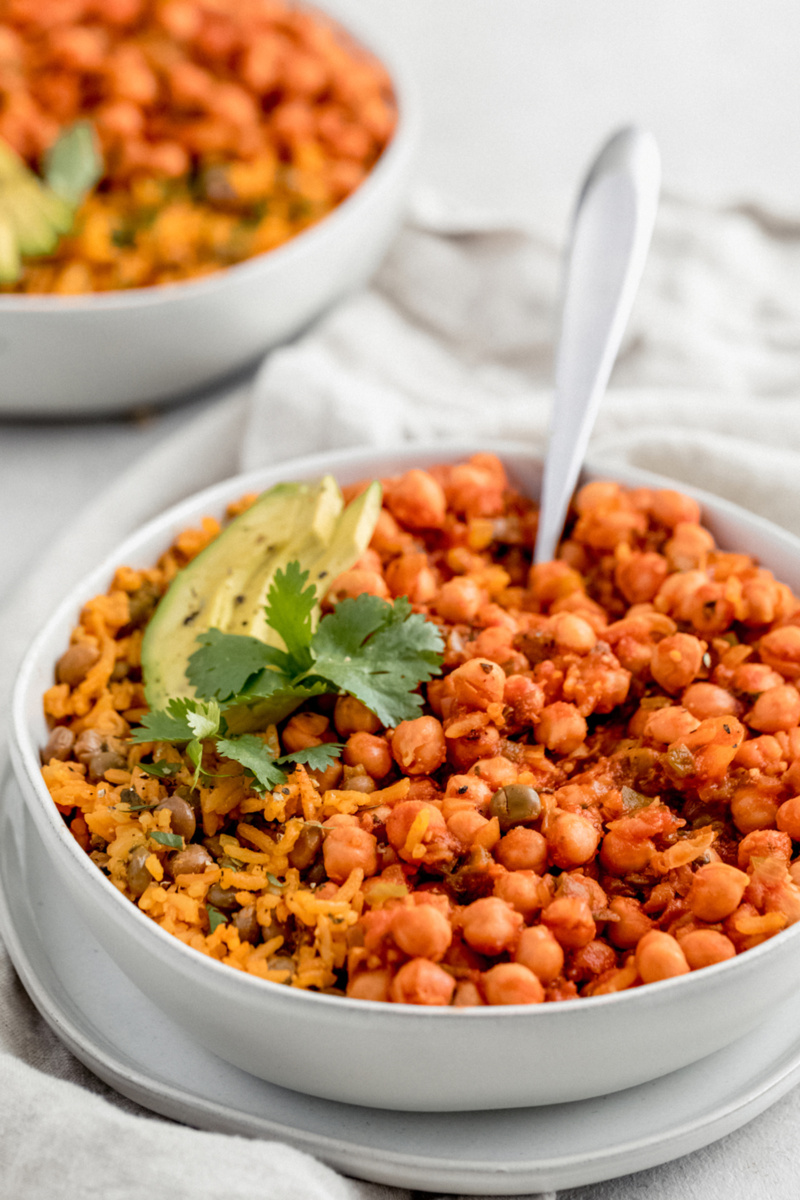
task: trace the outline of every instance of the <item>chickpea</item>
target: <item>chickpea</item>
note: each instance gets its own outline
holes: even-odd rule
[[[536,975],[541,982],[546,985],[551,983],[561,975],[564,967],[564,951],[550,930],[545,925],[536,925],[524,929],[521,934],[514,955],[514,960],[525,966]]]
[[[675,525],[672,536],[665,544],[664,551],[668,566],[671,571],[686,571],[694,569],[705,569],[709,554],[714,548],[715,544],[713,536],[698,524],[682,520]]]
[[[452,929],[448,918],[432,904],[419,904],[413,907],[401,907],[394,910],[391,927],[391,931],[395,941],[400,949],[411,957],[426,959],[437,962],[443,958],[452,941]]]
[[[405,800],[395,805],[386,821],[386,834],[389,844],[404,858],[417,863],[424,861],[439,848],[443,846],[448,833],[442,814],[438,808],[424,801],[414,800]],[[407,852],[404,848],[412,826],[423,813],[427,822],[419,845],[426,849],[425,857],[419,858],[412,852]]]
[[[494,895],[508,904],[527,921],[550,900],[550,893],[540,877],[530,870],[509,871],[495,878]]]
[[[519,767],[504,756],[499,754],[482,759],[470,768],[469,775],[477,775],[494,791],[508,787],[516,787],[519,774]]]
[[[588,730],[585,719],[574,705],[563,701],[557,701],[542,708],[535,730],[536,740],[553,752],[562,755],[571,754],[581,746],[585,740]]]
[[[497,725],[489,724],[471,731],[458,738],[447,737],[447,759],[458,772],[466,772],[471,768],[480,773],[481,759],[497,757],[500,747],[500,732]]]
[[[744,581],[742,588],[742,597],[748,611],[743,618],[745,624],[762,626],[772,624],[782,615],[783,599],[781,586],[777,584],[771,572],[759,570],[754,577]]]
[[[687,899],[690,910],[699,919],[712,923],[721,921],[734,912],[741,902],[749,881],[748,875],[737,868],[721,862],[713,862],[702,866],[695,873]]]
[[[652,601],[666,578],[668,571],[668,564],[663,556],[654,552],[633,552],[628,558],[618,563],[615,569],[615,583],[630,604],[646,603]]]
[[[325,837],[323,848],[323,855],[325,870],[329,878],[337,883],[343,883],[352,871],[359,868],[363,869],[366,878],[378,872],[377,838],[359,827],[340,826],[331,830]]]
[[[404,552],[413,542],[412,535],[401,529],[396,520],[386,508],[382,508],[378,515],[371,539],[370,546],[384,559],[396,556]]]
[[[721,933],[710,929],[696,929],[677,939],[691,970],[697,970],[734,957],[736,953],[735,947],[728,937]]]
[[[489,1005],[536,1004],[544,1002],[545,998],[544,988],[535,974],[526,966],[519,962],[498,963],[483,974],[482,979],[485,994]]]
[[[658,489],[653,494],[650,507],[653,518],[661,524],[671,529],[682,522],[698,524],[701,516],[699,505],[695,500],[673,489]]]
[[[456,980],[437,964],[423,958],[415,958],[401,966],[390,985],[390,999],[397,1003],[410,1003],[434,1006],[450,1005],[456,985]]]
[[[493,468],[487,469],[479,460],[490,457],[478,455],[472,458],[469,462],[456,464],[449,470],[446,486],[446,492],[449,503],[455,511],[466,518],[493,516],[500,515],[503,507],[503,491],[505,484],[504,472],[499,473]]]
[[[325,597],[330,604],[335,604],[346,598],[355,598],[363,594],[373,595],[383,599],[390,599],[389,589],[385,580],[380,572],[374,569],[354,567],[339,574],[332,582]]]
[[[603,838],[600,854],[600,860],[604,869],[614,875],[621,877],[644,870],[655,853],[655,845],[650,838],[628,834],[624,826],[608,830]]]
[[[578,572],[559,559],[548,563],[534,564],[531,568],[528,579],[528,585],[533,599],[546,606],[563,597],[576,592],[580,593],[584,591],[583,580]]]
[[[602,510],[611,509],[618,505],[622,498],[622,492],[619,484],[612,481],[597,480],[583,485],[576,494],[574,501],[575,509],[582,517],[598,509]]]
[[[793,796],[778,807],[776,815],[777,829],[786,834],[794,841],[800,841],[800,796]]]
[[[390,747],[385,737],[359,731],[351,735],[347,740],[343,754],[344,762],[351,767],[362,766],[373,779],[380,780],[390,773],[393,763]]]
[[[337,733],[342,737],[348,737],[352,734],[359,732],[374,734],[380,729],[381,723],[377,716],[360,701],[354,697],[346,694],[337,698],[334,710],[334,723]]]
[[[642,735],[650,740],[667,745],[684,737],[698,728],[700,721],[682,705],[670,705],[649,712],[644,722]]]
[[[731,801],[730,810],[732,820],[739,832],[746,835],[754,831],[775,828],[779,803],[771,794],[766,793],[756,784],[745,784],[738,787]]]
[[[763,735],[744,741],[737,751],[733,761],[737,766],[763,771],[782,762],[783,754],[780,742],[771,735]]]
[[[483,954],[495,955],[512,950],[515,946],[524,923],[522,916],[503,900],[494,896],[488,896],[474,901],[462,910],[461,919],[464,939],[471,948]]]
[[[551,619],[551,629],[559,652],[583,655],[587,654],[593,649],[597,642],[597,636],[590,623],[578,614],[567,612],[560,612]]]
[[[690,685],[684,692],[682,696],[682,706],[699,721],[712,717],[728,715],[741,716],[742,704],[726,689],[709,682],[697,682]]]
[[[292,716],[284,727],[281,738],[285,752],[291,753],[304,749],[322,744],[325,735],[328,731],[330,722],[324,715],[312,712],[304,712]]]
[[[361,971],[348,981],[346,991],[347,997],[363,1000],[386,1002],[390,1000],[391,972],[385,968]]]
[[[411,775],[427,775],[437,770],[445,760],[447,749],[445,737],[441,722],[432,716],[424,716],[401,722],[392,734],[391,751],[395,761],[404,773]]]
[[[762,661],[787,679],[796,680],[800,677],[800,627],[796,625],[787,625],[769,632],[762,637],[759,644],[759,651]]]
[[[478,612],[487,599],[486,590],[475,580],[468,576],[457,576],[442,584],[434,601],[433,607],[438,616],[449,622],[468,624],[473,622]]]
[[[549,856],[554,865],[567,869],[583,865],[594,858],[600,839],[600,833],[590,820],[578,813],[560,812],[548,827],[546,835]]]
[[[785,681],[780,674],[765,663],[745,662],[734,670],[732,678],[732,684],[733,690],[754,699],[760,694],[770,688],[780,685]]]
[[[393,597],[406,596],[414,604],[427,604],[437,595],[438,581],[425,553],[406,552],[394,559],[387,565],[385,575],[387,585]]]
[[[483,1006],[484,1002],[483,999],[476,985],[472,980],[462,979],[457,982],[454,997],[452,1003],[455,1008]]]
[[[658,930],[652,930],[641,939],[636,948],[636,964],[643,982],[651,983],[688,973],[690,968],[685,955],[678,941],[669,934]]]
[[[753,728],[763,733],[775,733],[779,731],[788,731],[800,724],[800,693],[794,685],[785,683],[766,690],[759,695],[747,719],[747,723]]]
[[[505,687],[506,677],[501,667],[494,663],[481,658],[474,658],[459,666],[451,673],[450,678],[456,699],[460,704],[473,709],[485,710],[502,702]]]
[[[462,799],[480,810],[488,810],[493,792],[491,786],[480,776],[471,771],[470,773],[450,775],[445,790],[445,798],[449,797]]]
[[[653,928],[653,922],[642,909],[641,902],[631,897],[614,896],[609,903],[609,910],[619,919],[608,922],[607,933],[612,944],[620,949],[633,949],[641,938]]]
[[[470,846],[478,833],[489,825],[489,820],[470,807],[455,812],[446,819],[448,830],[465,846]],[[441,814],[444,815],[444,806]]]
[[[445,494],[441,486],[433,476],[424,470],[413,468],[385,487],[385,502],[391,513],[401,524],[413,530],[428,529],[438,529],[444,526],[447,506]]]
[[[692,683],[701,668],[703,656],[706,650],[706,643],[690,634],[677,633],[662,639],[656,646],[650,664],[650,668],[654,681],[671,694],[676,694]]]
[[[788,863],[793,853],[792,838],[788,832],[780,830],[780,806],[776,818],[779,824],[779,829],[765,829],[755,830],[747,834],[738,845],[737,860],[739,868],[746,872],[753,858],[774,858],[781,859]]]
[[[539,831],[521,826],[515,826],[502,837],[494,849],[494,855],[497,861],[509,871],[529,870],[542,875],[547,863],[547,841]]]
[[[574,896],[556,897],[543,911],[541,920],[563,948],[570,950],[578,949],[594,939],[596,935],[596,926],[587,900]]]

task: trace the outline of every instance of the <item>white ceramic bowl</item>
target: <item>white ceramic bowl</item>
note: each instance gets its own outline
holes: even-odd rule
[[[298,334],[342,296],[364,284],[376,268],[401,220],[406,202],[416,139],[416,117],[407,79],[393,55],[350,19],[341,21],[337,0],[315,6],[330,13],[347,31],[384,63],[392,79],[399,115],[394,135],[374,168],[355,192],[321,221],[275,249],[205,277],[172,285],[72,297],[0,294],[0,416],[83,416],[162,404],[218,382],[257,359],[266,349]]]
[[[117,564],[150,565],[178,531],[209,513],[220,513],[231,498],[282,480],[313,478],[330,471],[343,483],[465,457],[477,447],[440,445],[389,452],[357,451],[315,456],[226,481],[178,505],[133,535],[62,603],[26,655],[14,694],[12,756],[22,791],[49,854],[53,871],[104,948],[141,991],[219,1056],[258,1076],[296,1090],[356,1104],[417,1111],[485,1109],[543,1104],[587,1098],[644,1082],[704,1057],[748,1033],[800,984],[800,924],[724,964],[619,994],[540,1005],[453,1010],[367,1002],[300,991],[245,975],[197,953],[163,931],[115,889],[77,845],[52,802],[40,775],[39,748],[48,737],[40,703],[83,601],[107,587]],[[755,554],[784,581],[800,591],[800,541],[728,503],[683,487],[701,501],[704,518],[722,546]],[[541,465],[513,446],[496,446],[514,481],[532,496],[538,493]],[[668,482],[639,471],[613,472],[624,484],[664,486]],[[594,469],[588,478],[606,475]]]

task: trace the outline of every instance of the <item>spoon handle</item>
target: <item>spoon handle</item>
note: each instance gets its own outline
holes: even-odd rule
[[[577,201],[565,274],[561,326],[555,373],[555,393],[548,450],[545,463],[535,559],[536,563],[553,559],[561,535],[568,506],[582,464],[595,418],[628,320],[652,236],[660,184],[660,156],[652,134],[631,127],[618,131],[604,146],[587,174]]]

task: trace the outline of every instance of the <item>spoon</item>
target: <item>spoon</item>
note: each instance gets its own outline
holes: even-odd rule
[[[652,236],[660,185],[660,155],[653,135],[632,127],[617,131],[602,148],[586,176],[576,205],[564,278],[561,326],[555,369],[555,393],[541,495],[539,521],[534,560],[538,564],[554,557],[594,422],[628,320]]]

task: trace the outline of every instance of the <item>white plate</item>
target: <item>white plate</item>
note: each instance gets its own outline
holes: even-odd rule
[[[706,1145],[745,1124],[800,1081],[800,997],[793,998],[771,1012],[769,1021],[746,1039],[670,1076],[607,1097],[544,1108],[433,1114],[418,1114],[366,1109],[313,1098],[260,1081],[214,1056],[167,1019],[126,979],[83,925],[49,869],[44,849],[10,773],[0,791],[0,930],[25,988],[48,1024],[86,1066],[121,1093],[156,1112],[199,1128],[283,1140],[347,1173],[377,1182],[425,1190],[504,1195],[585,1185],[661,1164]]]

